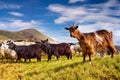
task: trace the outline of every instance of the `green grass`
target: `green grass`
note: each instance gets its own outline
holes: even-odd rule
[[[110,56],[106,56],[106,57],[101,59],[101,58],[97,56],[93,57],[92,56],[93,61],[92,64],[89,64],[89,62],[85,62],[84,64],[80,63],[82,62],[82,57],[74,56],[72,60],[67,60],[66,57],[60,57],[59,61],[54,58],[52,58],[52,60],[48,62],[47,63],[47,58],[42,58],[42,62],[36,62],[36,59],[32,59],[32,62],[28,63],[21,62],[19,63],[14,63],[3,61],[5,62],[0,62],[0,80],[120,80],[120,55],[116,55],[114,58],[110,58]]]

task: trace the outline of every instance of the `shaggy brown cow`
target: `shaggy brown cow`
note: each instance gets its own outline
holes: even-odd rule
[[[78,26],[71,26],[68,28],[64,28],[67,30],[69,30],[71,38],[72,37],[77,38],[78,42],[79,40],[79,45],[81,46],[83,54],[83,62],[85,62],[85,58],[87,54],[89,56],[89,60],[91,63],[91,55],[96,53],[96,51],[98,51],[102,50],[104,55],[106,54],[107,49],[108,47],[111,53],[111,57],[113,57],[116,52],[116,50],[113,43],[112,32],[110,32],[106,30],[99,30],[95,32],[87,33],[81,33],[78,29],[77,30]]]

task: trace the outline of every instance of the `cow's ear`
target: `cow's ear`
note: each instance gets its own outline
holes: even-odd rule
[[[80,26],[76,26],[75,29],[76,29]]]
[[[64,28],[67,30],[69,30],[69,28]]]

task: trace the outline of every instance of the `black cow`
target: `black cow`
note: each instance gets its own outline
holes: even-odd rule
[[[23,45],[17,46],[19,45],[15,45],[13,42],[9,42],[8,44],[10,49],[12,49],[16,51],[18,57],[16,61],[16,62],[22,58],[24,58],[25,63],[26,62],[28,58],[30,63],[31,59],[32,58],[37,58],[37,61],[41,61],[41,47],[40,49],[41,45],[39,44],[35,44],[27,46]]]
[[[47,53],[48,57],[48,62],[50,60],[52,55],[54,55],[58,58],[56,59],[59,59],[60,55],[66,55],[67,59],[71,58],[72,60],[72,53],[70,49],[70,45],[66,43],[54,44],[48,43],[48,39],[46,40],[42,40],[41,42],[42,46],[41,44],[42,47],[41,48]]]

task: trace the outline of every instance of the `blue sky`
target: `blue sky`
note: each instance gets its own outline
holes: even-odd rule
[[[73,24],[78,24],[79,26],[79,30],[84,33],[85,32],[90,32],[102,29],[105,29],[113,31],[114,41],[115,45],[120,45],[120,0],[0,0],[0,28],[1,30],[5,30],[16,31],[28,28],[35,28],[40,31],[49,36],[53,38],[54,40],[62,42],[77,42],[77,40],[69,36],[69,32],[63,29],[66,27],[68,27]]]

